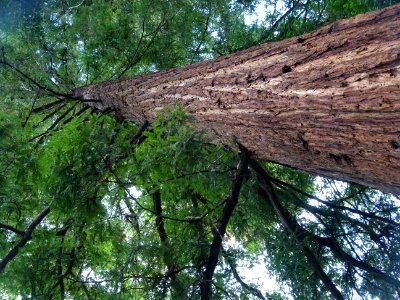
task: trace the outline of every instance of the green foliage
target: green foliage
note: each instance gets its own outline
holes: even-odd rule
[[[264,21],[246,26],[244,13],[253,11],[258,1],[136,1],[68,0],[33,1],[30,7],[8,0],[0,11],[0,175],[0,260],[17,244],[43,208],[48,207],[52,210],[33,232],[32,238],[7,265],[0,277],[0,297],[7,299],[189,299],[200,299],[199,287],[210,251],[210,246],[236,174],[238,155],[227,146],[211,144],[204,133],[196,130],[182,107],[177,105],[163,110],[155,122],[144,127],[121,120],[101,108],[91,109],[69,95],[74,88],[92,82],[162,70],[211,58],[270,40],[280,39],[307,32],[334,20],[385,6],[399,1],[285,1],[282,10],[268,10]],[[320,179],[284,166],[263,162],[263,166],[271,178],[277,197],[288,212],[310,234],[301,241],[286,230],[265,194],[265,187],[257,174],[249,169],[242,186],[239,201],[229,222],[217,268],[213,278],[213,299],[256,299],[256,295],[237,280],[231,266],[265,264],[270,274],[296,299],[328,299],[330,295],[305,257],[302,246],[307,246],[347,298],[355,297],[395,299],[398,292],[394,286],[336,257],[330,248],[318,244],[312,235],[335,238],[344,251],[396,278],[400,276],[398,253],[400,248],[398,197],[355,185]],[[272,299],[288,299],[287,295],[277,288],[268,295]],[[162,213],[158,216],[155,207],[155,196],[160,193]],[[164,229],[166,237],[161,237],[160,228]],[[5,60],[16,68],[4,65]],[[248,281],[249,286],[260,288]],[[267,6],[276,2],[266,1]]]

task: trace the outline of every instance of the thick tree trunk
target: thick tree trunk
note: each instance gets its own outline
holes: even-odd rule
[[[390,192],[400,193],[400,4],[380,11],[337,22],[314,32],[279,42],[266,44],[214,60],[145,76],[106,82],[79,88],[75,95],[88,99],[101,99],[103,107],[112,107],[123,117],[138,123],[154,119],[160,110],[176,101],[180,102],[193,117],[197,127],[206,129],[221,143],[230,143],[233,137],[250,150],[255,158],[270,160],[318,174],[368,185]]]

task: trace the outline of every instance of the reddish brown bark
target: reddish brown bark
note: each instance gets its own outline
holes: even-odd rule
[[[106,82],[77,89],[76,95],[88,99],[99,99],[103,102],[92,104],[114,108],[122,117],[141,123],[145,120],[153,120],[161,109],[177,101],[183,104],[194,119],[196,126],[208,130],[218,142],[229,143],[233,136],[254,154],[255,158],[266,159],[308,171],[312,173],[369,185],[389,192],[400,193],[400,4],[380,11],[337,22],[314,32],[279,42],[266,44],[214,60],[145,76]]]

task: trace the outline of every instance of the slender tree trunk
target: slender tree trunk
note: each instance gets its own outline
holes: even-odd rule
[[[154,120],[159,111],[177,101],[182,104],[193,117],[197,127],[207,130],[217,142],[230,143],[233,137],[251,151],[254,158],[265,159],[334,178],[369,185],[389,192],[400,193],[400,4],[380,11],[337,22],[311,33],[279,42],[266,44],[214,60],[145,76],[106,82],[76,89],[76,96],[86,99],[98,99],[103,102],[92,104],[115,109],[118,115],[138,123]]]

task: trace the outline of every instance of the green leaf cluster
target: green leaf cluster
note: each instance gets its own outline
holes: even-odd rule
[[[0,274],[0,298],[12,299],[200,299],[200,288],[213,240],[236,175],[238,162],[237,145],[214,145],[205,133],[197,130],[183,108],[178,105],[166,108],[152,124],[132,124],[99,107],[90,107],[72,97],[71,91],[84,84],[168,69],[216,57],[268,41],[286,38],[306,32],[338,19],[386,6],[398,1],[347,0],[335,1],[282,1],[283,7],[279,10],[277,1],[263,1],[268,8],[264,21],[248,25],[243,14],[253,12],[259,1],[213,1],[205,0],[161,1],[50,0],[46,1],[6,1],[0,12],[0,260],[4,259],[21,239],[44,208],[50,208],[50,213],[34,230],[30,239]],[[304,231],[293,234],[289,233],[266,195],[266,188],[255,171],[250,168],[245,176],[238,203],[228,224],[213,281],[213,299],[257,299],[254,289],[266,291],[265,287],[247,281],[242,270],[237,271],[250,290],[235,277],[234,266],[264,264],[271,275],[281,284],[267,293],[269,299],[290,299],[285,290],[295,299],[327,299],[331,296],[304,255],[304,246],[309,248],[327,274],[348,298],[398,299],[398,288],[367,271],[339,258],[330,247],[321,245],[315,237],[333,238],[343,251],[395,278],[400,277],[399,248],[399,198],[366,187],[313,177],[303,172],[269,162],[260,162],[269,175],[279,202]],[[160,199],[161,212],[157,211],[157,194]]]

